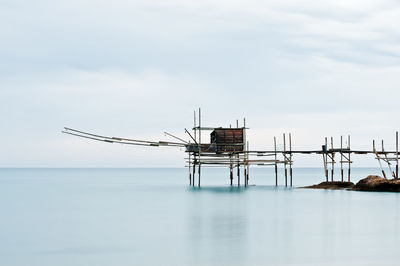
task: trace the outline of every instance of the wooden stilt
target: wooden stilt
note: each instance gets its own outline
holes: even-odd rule
[[[247,119],[243,118],[243,143],[244,159],[244,163],[243,167],[244,171],[244,186],[247,187],[247,168],[246,170],[248,156],[247,151],[246,133],[246,120]]]
[[[284,151],[283,156],[284,154],[284,167],[285,183],[285,187],[287,187],[287,165],[286,150],[286,137],[284,132],[283,137],[284,147]]]
[[[238,163],[237,168],[237,172],[238,186],[240,186],[240,166]]]
[[[233,183],[233,168],[231,163],[230,168],[230,184],[232,187]]]
[[[327,154],[328,150],[327,143],[327,139],[325,136],[325,144],[324,148],[325,146],[324,150],[325,148],[324,155],[324,166],[326,181],[327,182],[329,181],[328,176],[328,165],[327,167],[328,161],[327,163],[328,158]]]
[[[292,148],[291,133],[289,133],[289,148],[290,154],[289,156],[290,160],[289,165],[290,171],[289,175],[290,173],[290,187],[292,187],[292,182],[293,184],[292,179],[293,179],[292,170]]]
[[[247,172],[246,181],[247,185],[249,185],[249,181],[250,171],[249,172],[250,168],[248,164],[247,166]]]
[[[246,163],[247,165],[247,169],[246,182],[248,186],[249,183],[249,175],[250,165],[248,162]],[[249,143],[247,140],[247,146],[246,144],[247,152],[247,159],[248,161],[249,155]]]
[[[189,153],[188,168],[189,176],[189,180],[190,186],[192,185],[192,181],[191,170],[191,154]]]
[[[200,187],[200,182],[201,184],[200,180],[201,174],[201,165],[199,160],[198,171],[198,187]]]
[[[277,164],[278,166],[277,157],[277,152],[276,137],[274,137],[274,146],[275,154],[274,152],[275,160],[275,164],[274,162],[275,168],[275,186],[278,186],[278,168]]]
[[[341,153],[340,151],[341,155],[340,165],[341,167],[341,182],[343,182],[344,181],[343,176],[343,136],[341,136]]]
[[[247,170],[245,166],[243,167],[244,169],[244,184],[246,188],[247,186]]]
[[[375,141],[374,139],[373,142],[373,152],[375,153],[376,159],[377,159],[381,169],[382,174],[384,177],[385,179],[386,177],[386,175],[382,166],[381,160],[380,156],[376,150]]]
[[[201,109],[199,108],[199,139],[198,145],[199,149],[198,160],[198,187],[200,187],[201,181],[200,183],[201,175]]]
[[[398,150],[399,144],[398,131],[396,131],[396,170],[395,179],[398,179],[399,178],[398,173],[399,175],[399,163]]]
[[[382,149],[382,154],[384,151],[384,140],[381,141]],[[387,179],[385,172],[383,171],[384,178]]]
[[[250,173],[249,172],[250,168],[248,164],[247,166],[247,172],[246,181],[248,186],[249,184],[249,179]]]
[[[196,158],[194,154],[193,168],[192,181],[192,186],[195,186],[195,179],[196,165]]]
[[[349,151],[348,156],[348,182],[352,181],[351,180],[351,154],[350,149],[351,151],[350,139],[350,135],[348,135],[348,147]]]
[[[193,156],[194,158],[193,162],[193,166],[192,183],[193,188],[195,185],[195,181],[196,165],[196,154],[197,153],[193,152]],[[194,128],[193,126],[194,134],[193,132],[194,136],[194,140],[196,143],[197,139],[197,134],[196,125],[197,127],[196,118],[196,112],[194,109]]]
[[[392,170],[391,163],[388,157],[386,152],[384,150],[384,142],[382,139],[382,151],[384,155],[385,158],[384,162],[385,160],[388,165],[389,170],[393,178],[395,178],[395,172]]]
[[[334,159],[333,144],[333,137],[331,137],[331,150],[332,148],[331,157],[331,180],[333,183],[334,179],[334,163],[335,163]]]

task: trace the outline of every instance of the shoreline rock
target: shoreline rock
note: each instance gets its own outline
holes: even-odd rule
[[[373,175],[369,175],[369,176],[361,180],[355,184],[351,182],[332,181],[319,183],[319,184],[303,187],[300,188],[316,189],[339,190],[365,191],[374,192],[400,192],[400,179],[386,179],[379,176]]]
[[[379,176],[373,175],[369,175],[368,177],[360,180],[352,189],[352,190],[359,191],[366,191],[385,192],[400,192],[400,179],[386,179]]]
[[[324,189],[339,190],[350,189],[354,187],[355,186],[354,183],[350,182],[333,181],[326,182],[326,181],[319,184],[310,186],[302,187],[303,188],[320,189]]]

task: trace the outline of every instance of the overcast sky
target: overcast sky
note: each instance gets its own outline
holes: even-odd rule
[[[184,165],[184,151],[172,148],[136,147],[94,142],[61,134],[62,127],[67,126],[108,135],[156,140],[167,139],[162,132],[167,131],[185,138],[184,129],[192,126],[193,110],[201,106],[204,126],[228,126],[236,120],[246,117],[249,130],[250,148],[271,149],[274,135],[280,136],[284,132],[292,132],[294,149],[319,149],[326,136],[333,136],[338,143],[340,135],[351,134],[353,148],[369,149],[373,138],[385,139],[389,149],[393,148],[395,131],[399,129],[400,103],[400,2],[387,0],[331,1],[293,0],[259,1],[212,0],[198,1],[156,0],[147,1],[121,0],[106,1],[92,0],[44,1],[0,0],[0,167],[180,167]],[[314,156],[294,156],[295,166],[322,166],[322,158]],[[370,155],[357,157],[357,166],[379,166]]]

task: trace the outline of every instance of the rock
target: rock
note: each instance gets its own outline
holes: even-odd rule
[[[400,180],[398,179],[393,179],[389,180],[375,175],[371,175],[359,181],[353,188],[353,190],[362,191],[372,191],[391,192],[400,192]]]
[[[334,182],[323,182],[319,184],[305,187],[302,188],[322,189],[335,189],[333,190],[347,189],[352,188],[354,185],[354,183],[350,182],[332,181]]]

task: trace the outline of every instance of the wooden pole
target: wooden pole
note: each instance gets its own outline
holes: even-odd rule
[[[325,170],[326,182],[330,181],[329,180],[328,173],[328,158],[327,153],[328,155],[327,151],[328,153],[327,141],[327,137],[325,137],[325,150],[326,148],[325,155],[325,161],[324,159]]]
[[[326,178],[326,182],[328,182],[328,178],[326,176],[327,171],[326,168],[327,168],[326,163],[326,157],[325,150],[322,154],[323,158],[324,172],[324,174]]]
[[[240,186],[240,169],[239,158],[239,154],[236,155],[238,161],[237,168],[237,174],[238,186]],[[239,123],[237,118],[236,121],[236,128],[239,128]]]
[[[245,165],[243,166],[244,170],[244,184],[246,188],[247,186],[247,179],[246,181],[247,177],[247,170]]]
[[[198,187],[200,187],[200,183],[201,169],[200,161],[199,159],[198,172]],[[200,160],[200,157],[199,158]]]
[[[238,184],[238,188],[240,185],[240,164],[237,164],[237,172]]]
[[[231,159],[231,155],[230,157],[230,162],[231,160],[230,167],[230,184],[232,187],[233,183],[233,168]]]
[[[243,120],[243,143],[244,159],[244,163],[243,167],[244,171],[244,184],[246,188],[247,186],[247,171],[246,167],[247,161],[247,155],[246,150],[247,152],[246,139],[246,131],[245,126],[246,128],[246,121],[244,117]]]
[[[382,152],[384,152],[384,142],[383,138],[381,142],[382,146]],[[385,172],[383,171],[384,178],[387,179]]]
[[[341,159],[340,163],[341,169],[341,182],[345,181],[344,180],[343,177],[343,136],[341,136]]]
[[[399,144],[398,131],[396,131],[396,170],[395,179],[398,179],[399,169],[399,163],[398,150]]]
[[[193,152],[193,157],[194,157],[193,162],[193,166],[192,183],[193,188],[195,185],[195,181],[196,165],[196,154],[197,153]],[[194,141],[197,142],[197,133],[196,126],[197,128],[196,117],[196,112],[194,109],[194,128],[193,126],[194,134]]]
[[[249,179],[249,172],[250,166],[248,162],[247,163],[247,178],[246,176],[247,186],[249,182],[248,183]],[[247,140],[247,152],[248,152],[249,152],[249,143]],[[247,153],[247,160],[248,158],[248,153]]]
[[[192,182],[193,180],[192,184],[193,188],[195,185],[195,180],[196,164],[196,160],[195,153],[192,154],[194,154],[193,167]]]
[[[238,153],[237,155],[238,162],[237,167],[237,174],[238,182],[238,186],[240,186],[240,164],[239,159],[240,161],[240,156]],[[236,123],[236,128],[239,128],[239,123],[237,118]]]
[[[275,158],[275,186],[279,185],[278,184],[278,168],[277,164],[278,166],[277,159],[277,149],[276,138],[274,135],[274,142]]]
[[[395,178],[395,172],[392,170],[390,161],[389,160],[386,151],[384,154],[386,160],[385,160],[388,165],[389,170],[393,178]],[[382,152],[384,152],[384,142],[382,139]]]
[[[332,163],[331,172],[331,180],[333,183],[334,179],[334,163],[335,163],[334,159],[333,144],[333,137],[331,137],[331,150],[332,148],[331,157],[331,165]]]
[[[290,187],[292,187],[292,148],[291,133],[289,133],[289,142],[290,158],[290,162],[289,166],[290,170]]]
[[[285,182],[285,187],[287,187],[287,166],[286,151],[286,137],[284,132],[283,136],[284,146],[284,166]]]
[[[380,157],[376,150],[375,141],[374,139],[373,142],[373,151],[376,157],[376,159],[377,159],[381,169],[381,171],[384,177],[386,177],[386,175],[382,166],[382,164],[380,160]]]
[[[201,110],[199,107],[199,146],[198,144],[199,148],[199,152],[198,165],[198,187],[200,187],[201,168]]]
[[[351,150],[350,146],[351,148],[350,139],[350,135],[348,135],[348,147],[349,151],[348,158],[348,182],[350,182],[351,178]]]
[[[190,187],[192,185],[192,181],[191,170],[191,154],[189,151],[189,160],[188,167],[189,173],[189,177]]]

